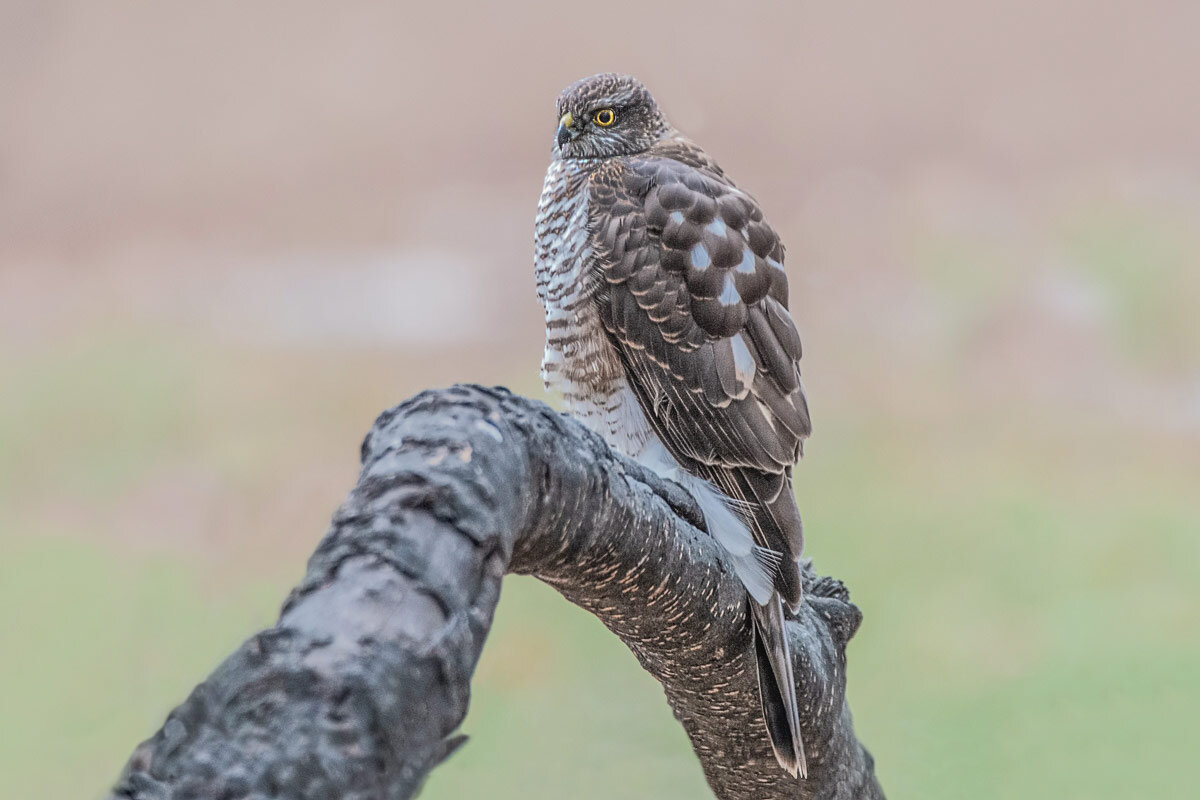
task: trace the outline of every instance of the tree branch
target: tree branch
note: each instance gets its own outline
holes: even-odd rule
[[[760,716],[744,591],[715,541],[702,531],[703,520],[687,492],[612,451],[595,435],[541,404],[498,389],[462,386],[420,394],[380,416],[363,443],[361,476],[287,601],[277,625],[250,638],[174,711],[160,730],[134,752],[111,798],[410,798],[430,771],[464,740],[453,733],[467,712],[470,679],[489,629],[505,572],[533,574],[603,621],[663,686],[668,701],[689,736],[713,792],[723,800],[774,798],[882,798],[870,755],[856,740],[845,696],[845,646],[862,619],[840,582],[806,573],[807,599],[797,619],[789,623],[810,774],[799,784],[776,765]]]

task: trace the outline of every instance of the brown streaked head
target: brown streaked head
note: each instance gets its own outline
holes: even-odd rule
[[[553,151],[556,158],[603,158],[641,153],[674,131],[646,87],[634,77],[612,73],[602,73],[575,82],[562,91],[556,103],[557,127]]]

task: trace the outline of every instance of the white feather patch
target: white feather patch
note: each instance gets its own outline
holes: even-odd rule
[[[666,449],[657,436],[653,437],[636,457],[638,461],[661,476],[684,486],[695,499],[703,514],[710,534],[729,553],[735,572],[752,597],[760,604],[766,604],[774,593],[773,574],[778,568],[778,554],[755,545],[751,530],[732,506],[733,502],[710,483],[683,470]],[[766,554],[775,554],[774,560]]]
[[[740,332],[732,337],[730,341],[734,360],[735,374],[742,388],[748,388],[752,385],[756,375],[757,367],[753,357]]]

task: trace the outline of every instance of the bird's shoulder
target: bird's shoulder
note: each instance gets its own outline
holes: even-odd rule
[[[788,283],[784,265],[785,254],[782,240],[765,219],[761,207],[753,197],[737,187],[699,146],[681,137],[664,140],[644,153],[610,160],[594,169],[589,185],[592,240],[603,257],[605,278],[613,285],[629,284],[634,293],[645,298],[649,283],[664,283],[688,300],[688,315],[709,337],[730,337],[747,326],[749,309],[769,298],[786,309],[788,302]]]
[[[722,186],[736,191],[736,187],[715,160],[698,145],[685,137],[677,135],[660,140],[648,150],[634,154],[595,161],[588,170],[590,188],[593,194],[599,193],[608,197],[624,195],[632,199],[644,199],[650,190],[660,183],[686,182],[699,188],[706,183],[712,183],[707,189],[710,193]]]
[[[703,148],[683,135],[676,135],[662,139],[645,152],[648,157],[662,159],[696,170],[731,186],[732,182],[719,165]]]

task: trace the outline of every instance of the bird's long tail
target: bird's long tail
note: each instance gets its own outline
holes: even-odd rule
[[[769,736],[775,755],[781,766],[793,776],[807,777],[807,767],[801,734],[795,682],[789,645],[784,627],[784,615],[780,595],[776,592],[766,605],[760,605],[752,598],[748,600],[752,611],[755,651],[760,698]]]

